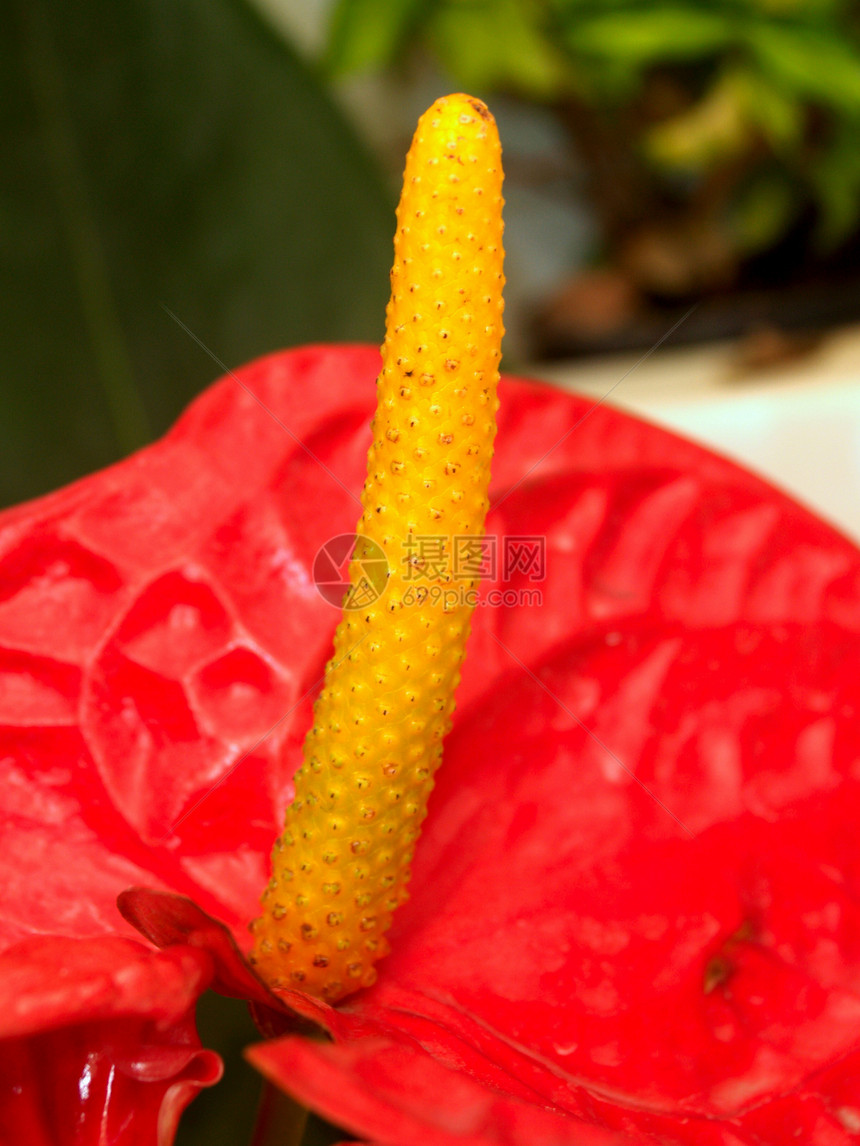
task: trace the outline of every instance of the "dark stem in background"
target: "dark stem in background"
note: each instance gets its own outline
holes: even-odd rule
[[[255,1129],[250,1146],[301,1146],[308,1121],[308,1111],[270,1083],[264,1081]]]

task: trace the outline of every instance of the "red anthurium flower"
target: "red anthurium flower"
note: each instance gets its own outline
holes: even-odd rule
[[[378,358],[370,348],[309,348],[256,362],[204,394],[163,441],[114,468],[0,518],[0,727],[2,731],[2,1052],[5,1119],[23,1141],[49,1141],[59,1104],[90,1136],[57,1141],[167,1141],[190,1092],[218,1075],[188,1019],[193,1000],[208,985],[250,999],[267,1039],[248,1053],[263,1073],[336,1123],[378,1145],[576,1146],[628,1142],[837,1146],[860,1139],[860,743],[860,555],[845,539],[751,475],[667,433],[586,401],[512,379],[504,380],[489,534],[500,538],[499,566],[475,618],[454,727],[414,866],[411,902],[399,911],[377,985],[334,1008],[297,993],[270,994],[242,961],[267,866],[338,614],[317,592],[309,570],[325,540],[355,527]],[[529,560],[502,562],[503,538],[545,539],[545,577]],[[118,892],[123,913],[153,945],[144,946],[113,906]],[[307,1036],[307,1021],[330,1032],[330,1042]]]

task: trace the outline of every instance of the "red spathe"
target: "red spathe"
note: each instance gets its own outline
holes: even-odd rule
[[[282,1001],[331,1029],[332,1045],[289,1035],[250,1052],[259,1068],[336,1122],[381,1145],[570,1146],[630,1142],[846,1146],[860,1135],[860,873],[856,823],[860,809],[860,555],[846,540],[752,475],[656,428],[545,387],[504,378],[489,534],[546,537],[546,577],[485,586],[540,590],[543,604],[476,610],[453,730],[414,867],[411,902],[398,912],[378,985],[334,1010],[294,995]],[[35,933],[75,939],[131,934],[114,908],[117,893],[133,884],[173,895],[125,895],[122,909],[166,954],[141,949],[143,961],[169,959],[192,1001],[208,982],[253,999],[267,1031],[276,1031],[278,1003],[256,983],[222,932],[180,894],[226,925],[243,951],[305,732],[338,615],[315,591],[309,569],[319,546],[357,521],[379,356],[368,348],[312,347],[258,361],[207,391],[164,440],[110,470],[0,517],[0,823],[0,935],[8,945]],[[12,1040],[113,1021],[95,1006],[47,1003],[32,980],[34,1025]],[[97,982],[133,957],[112,938],[85,974]],[[130,977],[139,1022],[159,1021],[152,997]]]

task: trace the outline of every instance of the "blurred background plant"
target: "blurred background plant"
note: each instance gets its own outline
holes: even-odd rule
[[[549,300],[533,300],[537,327],[531,348],[556,353],[650,343],[665,328],[673,303],[746,292],[703,310],[685,332],[688,337],[737,333],[754,321],[778,320],[804,326],[856,312],[860,294],[853,269],[860,246],[860,7],[852,0],[335,0],[322,60],[331,76],[369,73],[409,76],[429,57],[452,84],[491,97],[496,94],[549,111],[562,129],[576,165],[578,187],[590,207],[594,238],[586,254],[590,273],[572,276]],[[797,284],[796,297],[771,299],[761,293]]]
[[[330,339],[381,339],[395,199],[370,152],[334,105],[325,85],[248,2],[232,0],[10,0],[0,44],[0,128],[4,161],[0,170],[0,375],[4,413],[0,422],[0,505],[40,493],[109,462],[163,432],[198,391],[229,367],[291,344]],[[220,360],[216,362],[163,308],[167,308]]]
[[[509,268],[507,366],[551,356],[651,346],[697,301],[700,305],[672,337],[676,340],[735,335],[763,325],[808,330],[860,314],[860,8],[855,0],[160,0],[9,0],[7,34],[0,43],[4,164],[0,176],[0,361],[4,406],[0,435],[0,505],[37,494],[109,462],[164,431],[191,397],[227,367],[290,344],[323,339],[381,339],[393,216],[403,156],[417,116],[441,91],[462,87],[491,101],[505,137]]]

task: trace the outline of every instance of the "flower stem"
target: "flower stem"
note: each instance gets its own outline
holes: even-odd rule
[[[266,1081],[263,1087],[251,1146],[301,1146],[309,1112],[281,1090]]]

